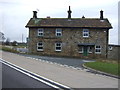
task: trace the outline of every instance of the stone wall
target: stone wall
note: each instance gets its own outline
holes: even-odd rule
[[[85,58],[97,58],[102,57],[100,58],[105,58],[107,54],[106,48],[107,48],[108,39],[107,38],[107,34],[108,34],[106,29],[89,29],[90,35],[88,38],[84,38],[83,35],[83,29],[77,28],[62,28],[62,37],[57,37],[55,36],[55,32],[56,28],[44,28],[44,36],[42,37],[37,36],[37,29],[39,28],[29,28],[29,52],[32,53],[40,55],[48,55],[53,56],[51,55],[60,56],[76,57]],[[87,54],[89,55],[85,57],[82,53],[79,53],[78,48],[79,50],[78,44],[81,43],[94,43],[96,45],[100,45],[101,47],[101,54],[95,54],[95,46],[93,46],[92,51],[94,52]],[[62,43],[62,51],[60,52],[56,52],[55,49],[55,42],[58,42],[56,41],[61,41]],[[44,45],[44,51],[40,52],[37,51],[37,42],[41,42],[42,41]]]
[[[116,60],[120,60],[120,45],[109,45],[108,50],[108,59]]]

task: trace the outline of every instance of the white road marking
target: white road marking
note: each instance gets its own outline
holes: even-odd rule
[[[40,59],[36,59],[34,60],[38,60]]]

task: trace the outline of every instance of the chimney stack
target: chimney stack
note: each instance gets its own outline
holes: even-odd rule
[[[37,18],[37,11],[33,11],[33,18]]]
[[[70,7],[69,5],[68,15],[68,19],[71,19],[71,15],[72,11],[71,12]]]
[[[85,18],[84,14],[82,17],[83,18]]]
[[[103,11],[101,9],[100,14],[100,19],[103,20],[104,19],[103,15]]]

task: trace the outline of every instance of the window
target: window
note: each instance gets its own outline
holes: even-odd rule
[[[80,46],[78,51],[80,52],[78,53],[83,53],[83,48],[84,47]]]
[[[95,46],[95,53],[100,54],[101,52],[101,47],[99,46]]]
[[[56,29],[56,36],[60,37],[61,35],[62,37],[62,29]]]
[[[37,51],[43,51],[43,43],[42,42],[38,42],[37,45]]]
[[[57,42],[56,44],[55,42],[55,51],[61,51],[62,49],[62,43],[61,42]]]
[[[83,37],[89,37],[89,30],[87,29],[83,29]]]
[[[38,28],[38,36],[44,36],[44,31],[41,27],[39,30]]]
[[[92,47],[90,45],[88,48],[88,52],[91,53],[92,53]]]
[[[109,50],[112,50],[114,48],[111,46],[109,46]]]

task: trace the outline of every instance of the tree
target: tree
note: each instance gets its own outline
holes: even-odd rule
[[[5,39],[4,34],[5,33],[0,32],[0,44],[3,44]]]
[[[10,45],[10,40],[11,39],[7,38],[5,43],[6,45]]]
[[[12,44],[12,46],[17,46],[18,42],[17,44],[17,41],[13,41]]]

